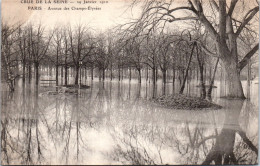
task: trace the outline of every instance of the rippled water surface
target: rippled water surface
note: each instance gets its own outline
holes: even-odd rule
[[[248,164],[257,164],[258,133],[258,84],[252,83],[251,88],[250,100],[229,100],[220,98],[220,83],[216,82],[217,87],[213,93],[213,101],[223,106],[222,110],[209,110],[193,111],[168,109],[152,104],[149,100],[152,96],[152,85],[145,82],[140,85],[134,79],[130,82],[127,80],[119,82],[115,80],[111,82],[86,81],[86,85],[91,85],[91,89],[79,90],[78,95],[70,94],[46,95],[45,91],[56,91],[55,87],[36,87],[27,85],[23,88],[20,81],[17,85],[16,91],[12,94],[2,89],[1,118],[1,152],[2,164],[201,164],[213,159],[215,163]],[[195,96],[199,95],[199,89],[192,85],[184,92]],[[162,88],[159,80],[156,95],[162,95]],[[172,93],[172,89],[170,82],[166,89],[166,93]]]

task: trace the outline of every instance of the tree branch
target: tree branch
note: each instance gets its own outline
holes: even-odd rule
[[[168,20],[169,23],[170,21],[170,23],[175,21],[179,21],[190,20],[198,20],[198,18],[196,17],[183,17],[179,18],[176,18]]]
[[[237,2],[239,1],[237,0],[232,0],[230,6],[228,13],[229,16],[231,17],[234,10]]]
[[[220,41],[221,43],[225,43],[226,39],[226,1],[222,0],[220,0],[219,3],[219,31]]]
[[[219,7],[215,0],[212,0],[210,1],[212,5],[213,3],[213,6],[217,9],[215,10],[219,11]]]
[[[259,6],[258,6],[254,8],[248,11],[248,12],[245,16],[243,20],[241,25],[240,25],[235,34],[237,38],[245,26],[249,23],[259,10]]]
[[[240,72],[248,63],[248,62],[253,55],[258,51],[259,47],[259,43],[257,43],[254,47],[254,48],[250,50],[252,51],[249,51],[239,63],[238,65],[239,67]]]
[[[238,131],[238,133],[246,144],[248,145],[251,150],[253,150],[258,156],[258,150],[248,138],[245,133],[246,132]]]
[[[210,22],[206,17],[203,12],[203,11],[202,7],[201,2],[197,1],[195,3],[196,7],[197,5],[198,11],[195,9],[194,5],[191,0],[188,0],[190,5],[192,6],[190,7],[193,12],[197,15],[199,20],[203,23],[206,28],[207,26],[207,28],[211,34],[214,39],[214,40],[218,41],[219,40],[219,36],[217,32],[213,26]]]
[[[175,11],[180,10],[187,10],[191,11],[195,13],[196,11],[191,7],[187,7],[183,6],[185,7],[179,7],[169,10],[168,11],[169,15],[170,14]]]

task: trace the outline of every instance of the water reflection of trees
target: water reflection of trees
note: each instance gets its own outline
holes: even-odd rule
[[[226,112],[225,120],[223,128],[220,133],[217,137],[216,142],[209,153],[207,155],[204,162],[201,164],[209,164],[213,162],[216,164],[251,164],[257,164],[257,160],[258,150],[256,147],[248,137],[247,135],[242,129],[239,123],[239,116],[241,112],[241,109],[243,105],[243,102],[239,100],[234,100],[228,103],[232,103],[232,107],[227,107],[228,110]],[[242,144],[247,146],[241,146],[245,148],[238,147],[235,147],[236,138],[236,134],[240,136],[240,139],[236,141],[238,141],[237,145],[241,145]],[[252,150],[255,154],[248,152],[248,150]],[[233,151],[235,150],[240,150],[238,151]],[[248,109],[248,107],[245,108]]]
[[[234,105],[233,104],[232,108],[228,107],[224,115],[224,125],[221,130],[221,122],[219,122],[218,112],[202,113],[191,114],[192,118],[186,118],[186,123],[175,124],[169,123],[163,124],[159,121],[142,123],[138,119],[141,115],[139,114],[136,118],[135,122],[123,127],[122,131],[112,130],[112,134],[117,143],[115,149],[111,155],[112,158],[125,164],[205,164],[248,164],[257,163],[257,148],[252,142],[258,134],[249,136],[241,129],[239,121],[238,121],[243,102],[239,101],[232,101]],[[218,121],[219,125],[214,125],[211,123],[213,120]],[[167,158],[171,155],[172,159]],[[248,107],[244,107],[243,109],[248,109]],[[185,117],[177,117],[181,119]]]
[[[54,96],[50,96],[39,99],[37,90],[33,93],[29,90],[23,90],[21,94],[16,94],[14,98],[9,101],[4,109],[10,111],[4,113],[4,118],[1,119],[2,127],[2,131],[1,143],[3,147],[2,154],[6,154],[2,159],[2,164],[14,164],[18,163],[25,164],[38,164],[52,162],[48,160],[51,154],[47,151],[53,151],[49,148],[52,148],[58,152],[63,142],[65,142],[64,148],[66,152],[68,152],[68,149],[72,149],[69,145],[70,140],[72,139],[76,140],[77,148],[77,157],[79,153],[79,144],[81,137],[80,121],[79,117],[81,117],[78,100],[70,96],[66,97]],[[72,134],[76,129],[76,135]],[[68,157],[70,153],[64,153]],[[76,136],[76,139],[71,137]]]
[[[38,107],[37,98],[38,97],[37,90],[34,95],[29,92],[22,91],[21,96],[18,96],[18,100],[9,99],[12,101],[17,101],[15,102],[9,102],[9,105],[3,109],[11,112],[4,112],[4,118],[1,119],[2,127],[2,132],[3,136],[1,139],[2,146],[4,145],[5,149],[1,152],[4,152],[5,156],[2,161],[2,164],[11,164],[15,161],[20,160],[19,163],[24,164],[35,163],[36,159],[41,164],[42,156],[42,150],[43,144],[41,141],[41,135],[39,129],[38,123],[39,123],[37,111],[38,111]],[[10,108],[16,108],[15,111],[10,110]],[[27,92],[29,97],[24,98]],[[17,97],[16,93],[13,97]],[[14,112],[18,110],[18,113]]]
[[[2,164],[13,164],[20,163],[25,164],[58,163],[63,164],[76,163],[80,163],[85,159],[84,152],[91,152],[86,141],[87,136],[86,134],[89,129],[99,130],[100,126],[109,118],[109,111],[111,108],[111,96],[109,96],[108,90],[104,88],[104,84],[99,84],[97,89],[93,90],[92,88],[88,91],[81,90],[78,95],[68,95],[46,96],[39,97],[37,90],[34,92],[24,89],[21,94],[18,90],[17,94],[12,97],[5,96],[5,100],[2,108],[6,110],[4,118],[1,119],[2,127],[2,132],[1,143],[3,148],[2,153],[5,157],[2,158]],[[10,94],[6,93],[5,95],[11,96]]]
[[[2,108],[4,111],[1,120],[2,131],[1,129],[2,164],[53,164],[57,163],[62,164],[75,164],[86,163],[86,154],[91,155],[95,149],[91,149],[88,140],[90,131],[94,130],[98,132],[108,129],[112,137],[115,144],[114,150],[108,154],[108,158],[123,163],[130,164],[199,164],[203,163],[228,164],[251,164],[257,162],[257,132],[245,133],[248,129],[253,127],[247,124],[258,118],[257,114],[248,102],[234,101],[220,104],[226,106],[224,111],[200,111],[196,112],[169,110],[156,107],[152,105],[146,99],[153,94],[151,90],[148,95],[149,85],[145,84],[114,83],[100,82],[100,84],[93,84],[94,89],[85,90],[81,90],[78,95],[68,95],[48,96],[38,97],[38,91],[34,92],[25,90],[11,96],[7,94],[10,97],[2,96],[9,101],[3,101]],[[230,103],[235,104],[230,107]]]
[[[126,128],[123,130],[121,135],[115,133],[121,133],[117,131],[113,132],[114,138],[118,140],[117,145],[114,152],[112,157],[122,162],[126,162],[126,164],[174,164],[178,163],[185,164],[193,163],[194,164],[198,164],[198,159],[204,156],[200,156],[202,150],[205,155],[208,151],[208,145],[205,145],[206,140],[210,139],[212,136],[204,137],[205,131],[197,126],[194,128],[194,123],[172,124],[168,126],[164,126],[163,124],[155,124],[151,123],[147,124],[141,124],[137,123],[132,127]],[[181,157],[183,159],[180,161],[174,161]],[[169,156],[175,159],[175,160],[169,160]],[[186,161],[189,163],[182,163]]]

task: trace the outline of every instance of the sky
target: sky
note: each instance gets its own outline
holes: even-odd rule
[[[133,0],[66,0],[69,2],[66,4],[55,4],[54,1],[66,1],[64,0],[41,0],[44,3],[38,4],[35,2],[40,0],[2,0],[2,17],[5,22],[6,19],[9,24],[14,24],[18,22],[26,23],[27,22],[35,23],[40,22],[46,26],[51,28],[55,26],[64,26],[69,23],[73,25],[74,24],[86,24],[91,27],[97,30],[106,30],[107,28],[111,28],[118,24],[129,22],[129,18],[137,18],[141,11],[141,8],[137,6],[132,11],[128,8],[130,4]],[[102,10],[94,11],[87,11],[73,10],[68,11],[62,10],[63,11],[53,10],[47,10],[48,7],[59,7],[64,8],[65,6],[69,8],[74,7],[81,7],[81,8],[90,6],[93,7],[100,7]],[[97,1],[97,3],[91,5],[87,4],[78,4],[77,1],[81,1],[83,3],[83,1]],[[28,6],[41,6],[43,10],[28,10]],[[174,4],[175,8],[177,4],[183,4],[184,0],[175,0],[176,3]],[[254,6],[256,2],[251,0],[251,3],[244,6]],[[173,22],[169,27],[173,27],[182,24],[179,22],[173,26]],[[108,1],[108,4],[100,4],[100,1]],[[242,17],[245,15],[240,13],[236,16]],[[33,3],[21,3],[25,1],[28,2],[33,1]],[[230,4],[230,0],[227,0],[227,3]],[[45,2],[51,1],[51,4]],[[184,13],[178,13],[181,15]]]
[[[33,3],[21,3],[22,0],[2,0],[2,17],[5,22],[6,19],[9,24],[14,24],[18,22],[26,23],[27,22],[35,23],[40,22],[46,26],[46,27],[63,26],[69,23],[73,25],[74,24],[86,24],[95,29],[106,30],[104,29],[110,28],[118,24],[126,22],[131,18],[135,17],[138,12],[138,8],[133,12],[130,10],[128,10],[129,4],[130,1],[124,0],[108,0],[108,3],[104,4],[100,4],[100,0],[94,0],[98,3],[89,5],[89,4],[78,4],[77,1],[81,1],[83,3],[84,0],[66,0],[69,2],[66,4],[54,4],[54,0],[49,0],[53,3],[49,4],[45,4],[43,0],[43,4],[36,4],[36,0],[33,0]],[[101,10],[91,11],[87,10],[83,11],[79,10],[71,10],[72,7],[83,8],[85,7],[88,8],[88,6],[101,8]],[[70,11],[62,10],[48,10],[48,7],[55,8],[62,8],[66,7],[70,8]],[[34,6],[41,7],[43,10],[28,10],[28,7],[32,7]],[[95,1],[93,0],[87,0],[90,1]]]

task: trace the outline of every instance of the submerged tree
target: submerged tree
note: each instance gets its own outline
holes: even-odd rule
[[[10,89],[10,91],[14,91],[15,85],[15,80],[19,75],[19,73],[15,69],[18,65],[18,56],[17,52],[14,48],[15,44],[16,45],[18,33],[17,34],[19,27],[20,29],[20,25],[14,25],[12,26],[5,23],[2,23],[1,34],[1,39],[2,43],[1,48],[1,60],[2,66],[1,70],[2,76],[7,83]]]
[[[124,48],[127,55],[127,59],[129,66],[135,68],[138,73],[138,82],[141,83],[141,71],[143,67],[143,64],[145,60],[144,56],[142,55],[141,48],[141,41],[140,41],[137,39],[133,39],[131,40],[127,40],[127,43]]]
[[[50,44],[53,34],[52,32],[47,34],[46,35],[45,27],[39,23],[38,25],[34,27],[33,25],[28,25],[28,27],[27,27],[29,32],[28,37],[28,45],[29,51],[32,57],[33,65],[34,63],[35,80],[36,85],[38,85],[39,75],[39,68],[40,64],[47,54],[47,52],[49,49]]]
[[[106,70],[109,66],[110,61],[112,54],[111,54],[107,51],[109,51],[108,45],[108,41],[106,36],[102,34],[100,34],[97,40],[95,46],[96,44],[95,52],[94,50],[94,55],[92,56],[94,59],[94,64],[99,70],[99,77],[101,80],[101,75],[102,75],[102,79],[105,80],[105,72]],[[101,73],[102,71],[102,74]]]
[[[54,31],[53,41],[54,49],[55,60],[53,61],[55,61],[56,73],[56,85],[60,84],[58,82],[59,71],[58,73],[59,70],[60,60],[61,49],[62,45],[62,39],[63,37],[62,32],[60,28],[55,28]]]
[[[76,72],[75,75],[75,85],[78,85],[79,77],[79,73],[81,65],[82,67],[82,62],[84,61],[86,57],[88,57],[92,55],[95,47],[95,42],[93,41],[93,37],[89,30],[86,26],[81,25],[77,25],[74,29],[74,30],[70,27],[69,26],[68,32],[70,49],[70,53],[72,57],[73,61],[73,66],[74,64]]]

